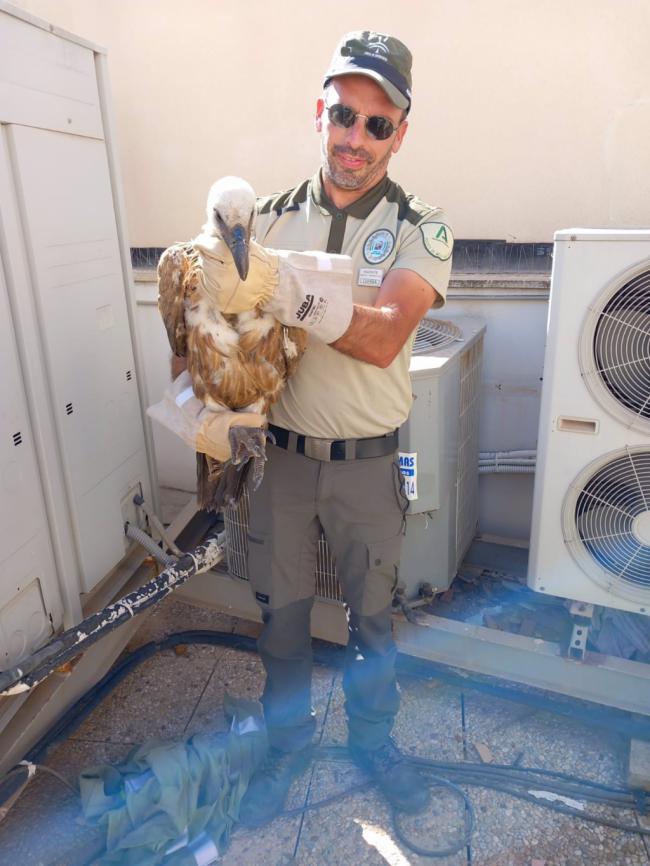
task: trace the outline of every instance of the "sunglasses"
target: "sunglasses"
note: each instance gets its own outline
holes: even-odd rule
[[[348,106],[337,103],[326,108],[330,122],[336,127],[348,129],[353,127],[358,117],[365,118],[365,128],[369,136],[377,140],[383,141],[392,136],[403,122],[394,125],[390,119],[380,115],[368,116],[355,111]]]

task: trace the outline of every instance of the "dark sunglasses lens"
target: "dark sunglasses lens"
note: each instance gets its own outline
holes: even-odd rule
[[[336,104],[328,108],[328,114],[331,122],[338,126],[345,128],[349,128],[353,126],[355,122],[356,116],[355,112],[350,108],[341,104]]]
[[[371,136],[378,140],[384,140],[390,137],[394,131],[394,126],[390,120],[381,116],[370,116],[367,121],[367,130]]]
[[[395,130],[393,123],[386,117],[374,115],[366,119],[366,128],[369,135],[378,140],[385,140],[391,136]],[[336,126],[348,129],[353,126],[358,115],[354,110],[349,107],[342,104],[335,104],[327,108],[329,119]]]

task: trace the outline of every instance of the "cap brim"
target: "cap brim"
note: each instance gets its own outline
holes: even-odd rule
[[[380,85],[394,105],[403,110],[409,109],[410,101],[387,79],[379,73],[373,70],[362,68],[356,65],[351,65],[347,68],[342,69],[339,67],[336,72],[326,74],[326,81],[338,77],[345,75],[362,75],[370,78]]]

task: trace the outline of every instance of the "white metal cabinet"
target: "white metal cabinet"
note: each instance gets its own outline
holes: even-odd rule
[[[0,270],[0,379],[2,399],[0,403],[0,545],[3,553],[0,562],[0,668],[8,667],[39,646],[62,621],[62,607],[39,475],[30,421],[28,416],[21,373],[17,361],[16,348],[5,284]]]
[[[147,477],[145,448],[140,410],[104,141],[34,128],[10,126],[8,133],[19,207],[24,230],[53,410],[69,492],[69,501],[85,589],[91,589],[124,554],[122,501],[131,494],[131,498]]]
[[[128,548],[123,530],[124,518],[134,514],[132,499],[136,491],[152,498],[150,437],[142,419],[143,386],[134,328],[133,304],[128,291],[130,265],[119,212],[120,198],[114,154],[105,127],[108,116],[102,50],[34,19],[0,0],[0,349],[3,408],[0,412],[0,476],[3,560],[0,570],[0,655],[0,667],[25,655],[63,623],[70,625],[81,617],[80,595],[90,591],[118,565]]]

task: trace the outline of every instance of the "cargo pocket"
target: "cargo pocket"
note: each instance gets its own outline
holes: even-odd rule
[[[255,597],[259,604],[269,604],[272,559],[271,540],[269,535],[249,532],[247,536],[248,549],[247,562],[248,577]]]
[[[371,616],[383,610],[390,605],[398,582],[399,562],[402,540],[402,534],[398,535],[385,540],[368,544],[368,569],[361,599],[361,610],[357,612],[365,616]]]

